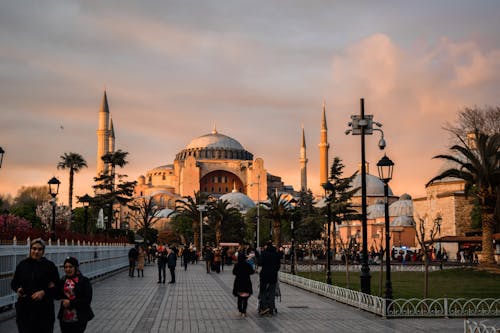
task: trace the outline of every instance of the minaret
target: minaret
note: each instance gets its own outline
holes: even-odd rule
[[[108,136],[109,143],[109,147],[108,152],[113,153],[114,153],[115,149],[115,135],[113,123],[111,116],[110,117],[110,126]]]
[[[302,127],[302,142],[300,150],[300,159],[301,183],[301,191],[307,191],[307,164],[308,160],[306,154],[306,145],[304,129],[303,124]]]
[[[106,92],[105,90],[99,114],[99,124],[97,132],[97,178],[103,174],[107,173],[107,165],[103,161],[101,157],[109,152],[110,143],[109,140],[109,110]]]
[[[328,155],[329,145],[327,135],[327,126],[326,117],[325,102],[323,99],[322,112],[323,110],[322,119],[322,124],[321,128],[319,148],[320,152],[320,186],[328,181],[328,166],[329,160]]]

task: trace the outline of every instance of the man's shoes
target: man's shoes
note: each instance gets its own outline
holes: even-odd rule
[[[175,284],[175,281],[170,281],[169,284]]]
[[[162,282],[160,281],[157,282],[158,284]]]
[[[165,280],[164,279],[162,283],[165,284]]]

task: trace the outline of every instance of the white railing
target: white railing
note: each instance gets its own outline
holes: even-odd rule
[[[57,242],[57,244],[47,244],[45,251],[45,257],[55,263],[59,270],[61,276],[63,273],[62,265],[66,257],[71,256],[75,257],[79,260],[80,268],[84,275],[92,279],[128,266],[128,250],[132,245],[125,244],[115,245],[98,243],[94,244],[84,243],[63,243]],[[0,308],[9,305],[14,304],[16,300],[16,295],[12,290],[10,286],[17,264],[28,256],[29,250],[29,240],[26,244],[20,245],[15,242],[11,245],[0,245]]]
[[[419,265],[414,265],[392,264],[391,267],[391,271],[394,272],[404,271],[405,272],[425,272],[425,267],[423,264]],[[310,271],[315,272],[321,272],[326,270],[326,265],[322,264],[316,264],[314,263],[310,265],[308,264],[296,264],[295,267],[296,272],[306,272]],[[346,272],[346,265],[331,264],[331,271],[339,272]],[[353,272],[362,270],[360,265],[350,265],[348,270]],[[286,272],[290,272],[292,266],[288,263],[282,264],[282,270]],[[434,265],[430,265],[428,268],[430,272],[435,271],[442,270],[439,266]],[[380,266],[378,265],[370,265],[370,271],[378,271]],[[442,269],[456,269],[458,266],[446,266],[444,265]]]
[[[381,297],[366,294],[348,289],[335,286],[282,272],[279,272],[279,279],[283,282],[335,300],[385,317],[397,318],[410,317],[500,317],[500,299],[489,298],[483,299],[474,298],[470,299],[465,299],[461,298],[455,299],[449,298],[427,299],[396,299],[391,301]]]
[[[471,320],[464,320],[464,333],[495,333],[500,332],[500,328],[497,329],[496,327],[492,326],[488,326],[479,321],[479,323]]]

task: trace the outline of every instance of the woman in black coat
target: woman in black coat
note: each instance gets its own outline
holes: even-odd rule
[[[61,300],[61,305],[58,316],[62,333],[81,333],[85,331],[87,323],[95,316],[90,306],[92,298],[92,287],[89,279],[81,274],[79,270],[79,264],[77,259],[73,257],[68,257],[64,262],[64,267],[65,275],[61,280],[61,290],[60,294]]]
[[[233,275],[235,275],[235,278],[233,290],[233,295],[238,297],[237,304],[238,308],[241,317],[246,317],[246,311],[249,297],[253,293],[252,284],[250,277],[254,272],[253,268],[250,264],[246,262],[246,256],[243,250],[238,256],[238,260],[233,269]]]

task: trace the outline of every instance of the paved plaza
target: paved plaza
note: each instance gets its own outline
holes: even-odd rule
[[[248,317],[240,319],[236,304],[236,299],[231,292],[233,283],[232,266],[225,266],[226,270],[220,273],[206,273],[204,263],[189,265],[186,272],[178,265],[176,284],[157,284],[157,270],[155,265],[145,266],[145,278],[130,278],[126,270],[93,283],[94,295],[92,306],[96,316],[89,324],[86,332],[113,333],[174,332],[345,332],[358,332],[463,332],[463,319],[386,319],[314,294],[281,283],[282,299],[277,301],[278,315],[271,317],[260,317],[257,313],[257,298],[258,276],[253,276],[254,295],[249,299]],[[4,333],[17,332],[15,318],[0,322],[0,332]],[[59,325],[56,321],[56,332],[59,332]],[[167,283],[169,274],[167,269]]]

